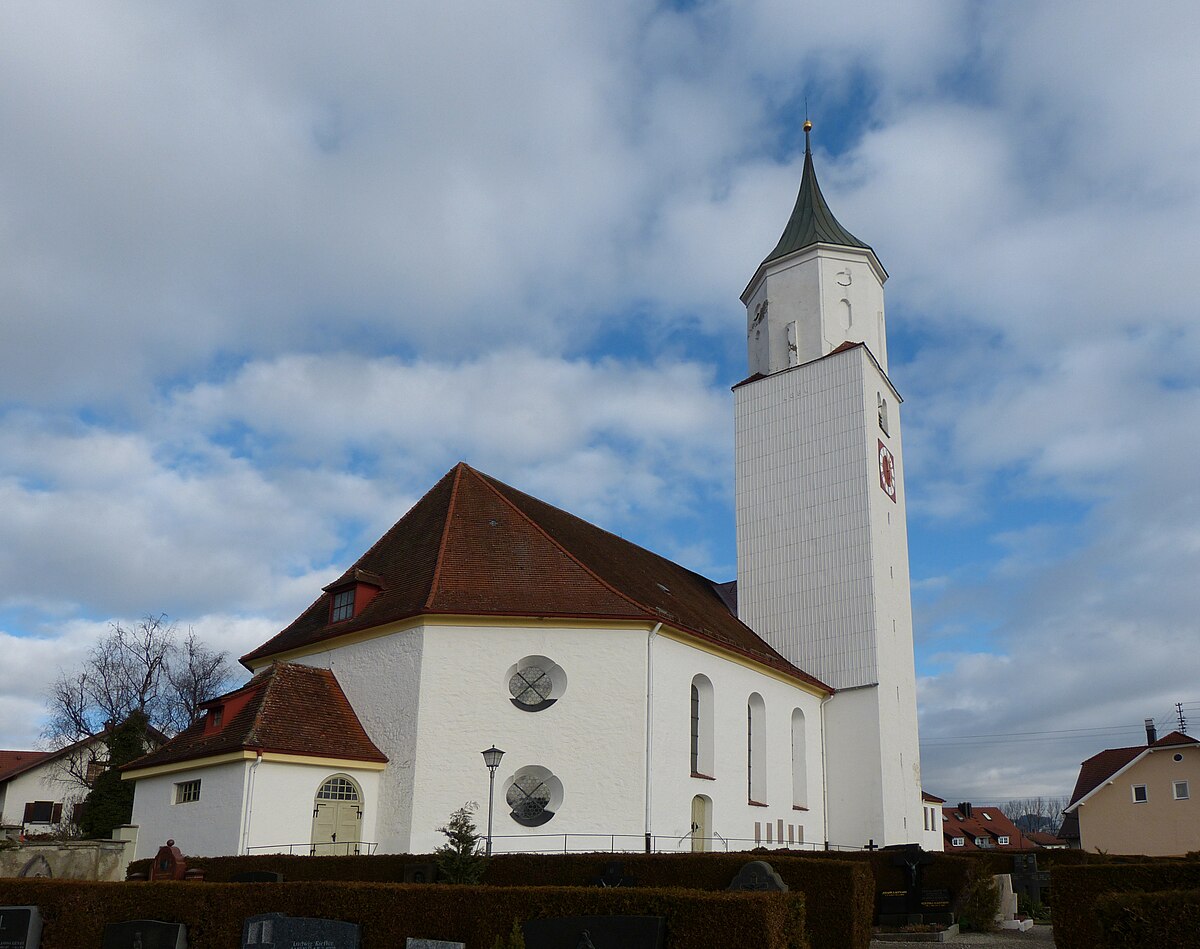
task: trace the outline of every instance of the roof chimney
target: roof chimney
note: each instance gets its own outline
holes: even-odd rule
[[[960,802],[958,808],[959,811],[964,819],[970,819],[972,816],[972,808],[970,802]]]
[[[1155,724],[1153,719],[1147,717],[1144,721],[1147,739],[1147,745],[1153,745],[1157,739]]]

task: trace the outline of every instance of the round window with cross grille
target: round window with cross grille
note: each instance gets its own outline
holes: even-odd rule
[[[562,803],[563,793],[561,781],[546,768],[538,766],[530,766],[518,770],[507,783],[505,799],[511,811],[510,815],[516,822],[525,826],[539,826],[551,820]]]
[[[566,675],[560,666],[544,656],[528,656],[509,668],[506,675],[508,688],[513,705],[525,711],[539,711],[550,707],[561,697],[566,687]]]

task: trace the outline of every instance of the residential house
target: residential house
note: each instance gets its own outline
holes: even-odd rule
[[[943,830],[944,848],[946,852],[962,852],[974,850],[992,850],[1006,852],[1015,852],[1039,849],[1039,845],[1030,840],[998,807],[963,802],[955,806],[943,808]]]

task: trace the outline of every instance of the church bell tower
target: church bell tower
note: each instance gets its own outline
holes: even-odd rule
[[[793,663],[835,688],[824,715],[828,841],[836,845],[894,844],[920,841],[922,811],[899,395],[888,378],[883,285],[888,276],[871,247],[854,237],[834,218],[817,184],[806,121],[806,152],[798,198],[780,240],[758,268],[740,299],[746,305],[750,377],[735,387],[736,502],[739,617]]]

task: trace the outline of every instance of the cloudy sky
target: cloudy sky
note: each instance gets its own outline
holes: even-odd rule
[[[1193,3],[803,3],[796,0],[266,3],[46,2],[0,6],[0,748],[37,744],[47,680],[75,664],[108,623],[160,612],[236,657],[274,634],[459,459],[720,580],[734,576],[731,385],[746,374],[742,289],[785,225],[800,177],[806,101],[822,187],[841,222],[874,247],[886,266],[892,378],[902,393],[925,787],[952,801],[1069,793],[1082,757],[1142,739],[1145,716],[1169,726],[1181,701],[1200,725],[1200,482],[1200,324],[1195,283],[1200,269],[1200,7]]]

